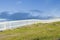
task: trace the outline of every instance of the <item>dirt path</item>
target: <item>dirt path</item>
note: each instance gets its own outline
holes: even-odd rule
[[[8,34],[10,35],[4,34],[0,34],[0,40],[4,38],[11,37],[17,36],[21,34],[19,33],[15,33],[17,34]]]

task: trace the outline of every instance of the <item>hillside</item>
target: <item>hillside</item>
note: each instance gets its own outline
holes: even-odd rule
[[[52,23],[41,23],[29,25],[19,28],[9,30],[1,31],[0,34],[0,40],[60,40],[60,22],[56,22]]]

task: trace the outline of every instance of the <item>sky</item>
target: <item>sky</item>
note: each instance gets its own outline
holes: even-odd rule
[[[1,21],[4,20],[2,21],[6,20],[4,21],[9,20],[16,20],[29,19],[44,19],[55,18],[60,17],[60,0],[0,0],[0,19]]]

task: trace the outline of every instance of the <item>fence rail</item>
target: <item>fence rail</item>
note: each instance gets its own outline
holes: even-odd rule
[[[10,21],[4,22],[0,22],[0,31],[4,30],[9,29],[20,27],[25,25],[29,25],[40,21],[38,20],[19,20],[17,21]]]

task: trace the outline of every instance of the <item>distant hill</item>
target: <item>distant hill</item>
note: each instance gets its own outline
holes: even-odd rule
[[[40,20],[48,20],[48,19],[54,19],[54,18],[58,18],[58,17],[55,17],[55,16],[44,16],[44,14],[40,14],[38,16],[33,16],[33,14],[32,15],[30,13],[24,13],[24,12],[16,12],[17,13],[9,14],[9,12],[3,12],[0,14],[0,19],[5,19],[5,20],[1,20],[1,21],[27,20],[27,19],[40,19]],[[34,10],[34,11],[37,11],[37,10]],[[36,13],[36,15],[38,14]],[[35,12],[34,15],[35,15]],[[39,11],[38,12],[39,12]],[[41,12],[40,12],[41,13]],[[5,15],[6,15],[6,16]],[[59,18],[60,18],[60,17]]]

